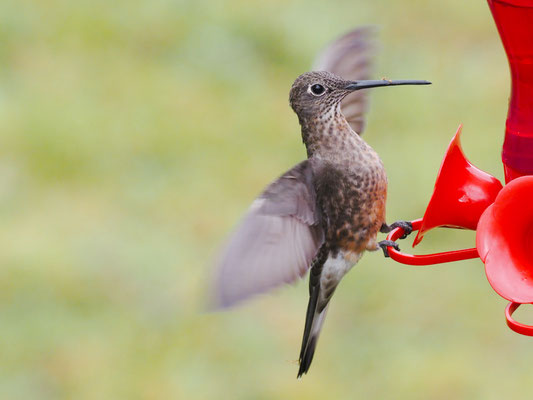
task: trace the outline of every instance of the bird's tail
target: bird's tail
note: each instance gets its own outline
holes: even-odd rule
[[[317,342],[327,311],[329,305],[327,305],[319,311],[317,306],[319,295],[319,286],[312,289],[308,305],[305,325],[303,338],[299,361],[298,379],[309,370],[315,351]]]

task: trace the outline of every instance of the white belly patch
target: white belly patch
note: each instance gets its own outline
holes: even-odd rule
[[[324,280],[325,286],[329,286],[333,282],[338,283],[342,278],[357,262],[360,258],[362,254],[360,253],[355,253],[351,252],[346,254],[340,250],[336,257],[332,257],[330,253],[323,267],[321,278],[321,284]]]

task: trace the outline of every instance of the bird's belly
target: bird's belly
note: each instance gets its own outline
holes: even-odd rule
[[[340,237],[339,244],[341,249],[347,252],[352,252],[359,253],[370,247],[368,243],[374,241],[381,226],[385,221],[385,201],[376,200],[371,206],[363,208],[355,215],[353,217],[352,223],[344,226],[338,233],[342,232],[343,229],[347,229],[348,233],[346,237]]]
[[[348,251],[346,252],[341,250],[337,252],[330,252],[327,259],[324,264],[320,277],[320,283],[322,304],[326,304],[340,281],[344,276],[358,261],[361,257],[363,253],[355,253]]]
[[[336,281],[338,282],[357,262],[361,258],[361,254],[357,254],[350,252],[340,251],[334,254],[330,253],[325,263],[324,264],[321,276],[323,279]]]
[[[371,247],[376,238],[378,232],[380,228],[385,221],[385,209],[386,195],[385,191],[376,191],[365,193],[359,197],[356,207],[348,203],[344,205],[343,211],[339,214],[340,218],[332,221],[330,233],[332,242],[337,244],[339,249],[345,252],[347,257],[354,258],[348,255],[350,253],[358,254]]]

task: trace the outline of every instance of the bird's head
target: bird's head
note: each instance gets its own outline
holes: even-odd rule
[[[428,81],[414,80],[400,80],[396,81],[384,80],[371,80],[349,81],[342,78],[329,72],[323,71],[313,71],[304,73],[297,78],[293,84],[290,93],[290,105],[300,119],[307,119],[327,114],[337,108],[342,100],[350,93],[354,91],[364,89],[382,86],[430,84]]]

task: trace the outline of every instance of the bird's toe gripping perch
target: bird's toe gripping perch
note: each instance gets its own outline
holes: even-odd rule
[[[400,220],[402,221],[397,221],[390,225],[391,230],[393,230],[397,228],[401,228],[403,232],[402,236],[399,237],[399,239],[403,239],[407,238],[407,236],[411,234],[413,230],[413,226],[412,222],[408,221]]]
[[[383,240],[378,243],[378,245],[383,251],[385,257],[388,258],[390,257],[389,253],[389,249],[393,249],[397,251],[400,251],[399,245],[394,241],[390,240]]]

